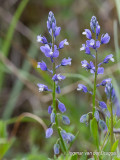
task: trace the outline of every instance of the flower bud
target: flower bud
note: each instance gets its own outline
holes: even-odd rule
[[[55,121],[55,115],[56,117],[55,113],[52,112],[50,116],[51,122],[52,123],[56,122]]]
[[[107,127],[106,123],[102,120],[99,120],[99,126],[101,129],[102,130],[107,131]]]
[[[59,148],[60,148],[59,144],[54,144],[54,154],[59,154]]]
[[[70,119],[66,116],[62,116],[62,120],[64,124],[69,125],[70,123]]]
[[[99,112],[97,111],[95,111],[94,116],[98,122],[99,119]]]
[[[53,129],[52,128],[48,128],[46,131],[46,138],[50,138],[53,133]]]
[[[115,91],[113,87],[112,83],[107,83],[105,87],[105,92],[107,96],[108,99],[112,98],[113,101],[115,96]]]
[[[88,123],[89,116],[87,115],[89,114],[85,114],[81,116],[80,121],[82,123]]]

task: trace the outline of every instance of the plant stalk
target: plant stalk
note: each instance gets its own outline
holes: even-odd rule
[[[58,123],[58,119],[56,109],[56,84],[54,80],[53,82],[53,96],[52,94],[53,98],[53,110],[55,114],[55,121],[58,133],[58,134],[60,138],[61,144],[65,154],[67,151],[64,141],[61,135],[60,130]],[[54,37],[52,33],[52,50],[54,53]],[[55,61],[53,63],[53,75],[55,75],[56,74]]]
[[[110,103],[109,101],[110,105],[110,109],[111,119],[111,126],[110,137],[111,145],[111,149],[112,151],[113,141],[113,116],[112,103],[111,96],[110,99]],[[112,158],[112,157],[111,156],[111,158]]]
[[[97,72],[98,68],[97,64],[98,58],[97,54],[97,50],[96,51],[95,65],[95,75],[94,82],[93,95],[93,118],[94,116],[95,110],[95,106],[96,102],[95,104],[96,100],[95,102],[96,96],[96,87],[97,83],[96,85],[97,81]]]

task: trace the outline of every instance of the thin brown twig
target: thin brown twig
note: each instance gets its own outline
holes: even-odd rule
[[[16,135],[18,129],[23,118],[27,117],[31,118],[35,120],[42,126],[45,131],[46,131],[47,127],[43,120],[39,117],[31,113],[27,112],[23,113],[17,117],[17,119],[11,134],[9,138],[9,140],[14,136]]]

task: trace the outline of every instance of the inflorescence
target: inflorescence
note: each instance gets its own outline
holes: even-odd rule
[[[44,61],[38,62],[37,67],[38,68],[42,69],[41,70],[50,72],[52,76],[53,85],[53,89],[49,89],[48,86],[47,86],[43,84],[38,84],[39,92],[47,91],[52,92],[53,97],[53,101],[52,105],[48,107],[48,112],[50,115],[51,124],[49,128],[46,131],[46,138],[50,138],[52,136],[53,132],[53,125],[55,125],[57,129],[59,137],[59,138],[55,144],[54,147],[54,154],[59,154],[59,150],[61,146],[66,152],[66,143],[69,143],[73,141],[75,137],[73,134],[69,133],[68,133],[60,127],[58,122],[58,118],[61,118],[63,123],[66,125],[70,125],[70,121],[68,117],[64,115],[63,115],[66,110],[66,108],[64,104],[57,99],[56,98],[56,93],[59,94],[60,94],[60,86],[58,85],[60,81],[64,80],[66,77],[60,73],[56,73],[57,69],[62,66],[64,66],[71,65],[71,61],[72,59],[70,57],[66,58],[63,59],[59,65],[56,65],[55,62],[56,58],[58,58],[60,49],[64,48],[65,45],[69,45],[67,38],[60,42],[58,46],[55,43],[56,37],[60,34],[61,28],[62,27],[57,27],[56,22],[56,20],[53,13],[50,10],[48,17],[47,23],[47,27],[52,39],[52,42],[49,43],[45,36],[38,35],[37,38],[37,42],[39,42],[43,44],[44,45],[40,47],[40,49],[44,54],[46,57],[50,58],[52,66],[53,66],[52,70],[48,69],[47,65]],[[58,108],[60,112],[61,113],[57,113],[56,102],[58,103]]]
[[[108,115],[111,115],[107,113],[110,111],[108,111],[107,106],[105,102],[96,100],[96,88],[100,86],[105,86],[105,92],[107,96],[108,99],[112,98],[112,101],[114,101],[115,95],[114,89],[113,89],[111,81],[113,79],[109,78],[105,79],[99,84],[97,84],[97,76],[104,73],[104,67],[100,67],[103,65],[109,62],[110,61],[114,62],[114,59],[112,54],[108,55],[104,58],[102,62],[98,63],[98,47],[99,49],[101,45],[106,44],[110,41],[110,37],[108,33],[102,35],[100,40],[98,40],[100,33],[100,26],[95,16],[94,16],[91,18],[90,25],[92,31],[92,32],[89,29],[84,29],[86,30],[82,33],[89,39],[87,41],[86,39],[86,44],[82,44],[82,46],[80,49],[80,51],[85,51],[85,53],[93,57],[95,63],[94,63],[91,61],[89,62],[86,60],[81,61],[82,67],[86,69],[84,70],[90,71],[90,73],[94,75],[94,85],[93,92],[89,91],[88,90],[86,86],[82,84],[79,84],[77,90],[80,90],[85,93],[91,93],[91,94],[93,97],[93,108],[92,117],[95,117],[98,122],[99,126],[102,130],[107,131],[107,127],[106,123],[102,120],[101,119],[99,115],[99,111],[100,109]],[[89,113],[81,116],[80,121],[82,123],[88,123],[90,116],[89,118],[90,113]],[[93,49],[95,53],[94,55],[91,49]],[[95,39],[93,39],[93,37],[94,35]],[[92,33],[93,31],[93,35],[94,34],[93,36]]]

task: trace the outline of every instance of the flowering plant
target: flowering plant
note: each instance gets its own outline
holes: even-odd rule
[[[114,62],[114,59],[112,54],[108,55],[104,58],[102,62],[98,63],[98,58],[99,54],[98,53],[98,49],[101,45],[106,44],[110,41],[110,37],[108,33],[104,34],[101,36],[101,40],[98,40],[100,32],[100,26],[95,16],[93,16],[90,22],[90,25],[92,32],[88,29],[86,29],[83,33],[88,39],[86,42],[86,44],[82,44],[82,48],[81,46],[80,51],[84,50],[87,55],[92,56],[94,63],[91,61],[89,62],[86,60],[81,61],[82,67],[86,69],[84,70],[90,71],[90,72],[94,77],[94,84],[93,91],[89,91],[86,86],[82,84],[78,84],[78,86],[77,90],[80,91],[80,90],[85,93],[89,93],[92,95],[93,103],[92,102],[93,111],[88,113],[81,116],[80,121],[82,123],[86,123],[87,125],[90,121],[90,129],[96,144],[97,148],[98,151],[102,151],[104,148],[105,143],[107,138],[109,137],[111,144],[110,150],[112,153],[113,149],[115,152],[115,148],[114,147],[116,143],[118,146],[118,141],[115,141],[113,135],[113,130],[117,121],[116,117],[119,113],[118,108],[114,108],[113,105],[117,99],[117,95],[116,97],[115,91],[111,82],[113,80],[110,78],[105,79],[99,84],[97,84],[97,76],[104,73],[104,67],[100,67],[103,65],[109,62],[110,61]],[[107,98],[107,104],[103,101],[99,101],[96,96],[96,91],[98,86],[105,86],[105,91]],[[100,148],[100,143],[98,129],[100,128],[106,136],[101,147]],[[103,158],[103,156],[98,156],[99,160]],[[95,33],[95,39],[93,39],[92,31],[94,35]],[[92,49],[96,52],[93,55]],[[102,113],[103,116],[99,115]],[[112,155],[111,158],[112,160]]]
[[[59,43],[59,45],[58,47],[55,43],[57,37],[60,33],[61,29],[61,27],[57,27],[56,22],[56,20],[53,13],[50,11],[48,16],[47,25],[48,30],[50,35],[52,39],[52,42],[49,43],[46,38],[46,37],[39,35],[37,37],[37,41],[45,45],[43,46],[41,46],[40,49],[44,54],[46,57],[50,58],[52,66],[52,70],[49,69],[44,61],[38,62],[37,67],[44,71],[47,71],[51,73],[53,82],[53,88],[51,89],[47,88],[49,87],[43,84],[38,84],[39,92],[47,91],[52,92],[53,101],[52,105],[48,107],[48,112],[50,115],[51,124],[50,125],[46,131],[46,138],[50,138],[52,136],[53,132],[53,126],[55,125],[57,129],[59,137],[56,142],[54,146],[54,154],[56,155],[60,153],[60,148],[63,153],[67,153],[70,147],[71,146],[68,146],[75,138],[74,134],[68,133],[59,126],[59,118],[62,118],[62,122],[66,125],[68,125],[70,124],[70,120],[66,115],[62,115],[65,113],[66,109],[65,105],[57,99],[56,98],[56,93],[59,94],[60,94],[60,86],[58,85],[60,81],[64,80],[66,77],[60,73],[57,73],[57,69],[62,66],[64,66],[71,65],[71,61],[72,59],[70,57],[66,58],[63,59],[59,65],[56,65],[56,58],[58,58],[60,49],[64,48],[65,45],[69,45],[67,39],[65,39]],[[57,113],[57,109],[56,102],[58,103],[58,108],[60,112],[61,113]]]
[[[100,34],[100,26],[95,16],[93,16],[90,22],[90,26],[92,31],[92,33],[89,29],[85,29],[83,33],[88,39],[85,44],[83,44],[79,51],[85,51],[85,53],[93,58],[94,62],[92,61],[89,62],[86,60],[81,61],[82,66],[85,70],[90,72],[94,77],[94,84],[93,91],[89,91],[89,90],[86,86],[82,84],[78,84],[77,90],[85,93],[89,93],[92,97],[92,112],[82,115],[79,122],[89,125],[90,121],[90,130],[96,145],[98,152],[103,151],[106,143],[111,143],[110,151],[112,152],[116,150],[118,144],[118,140],[116,141],[113,136],[114,132],[114,127],[119,124],[118,117],[120,113],[118,107],[112,106],[118,102],[118,100],[114,88],[112,84],[112,79],[108,78],[104,79],[101,83],[97,84],[97,76],[104,73],[104,69],[103,65],[108,63],[110,61],[115,62],[112,54],[108,55],[104,58],[102,62],[98,63],[98,49],[101,45],[106,44],[110,41],[110,37],[108,33],[102,35],[100,40],[98,39]],[[55,126],[57,130],[59,137],[53,147],[54,151],[54,155],[60,154],[60,149],[66,156],[68,152],[76,137],[72,134],[65,131],[59,124],[59,119],[62,119],[63,124],[68,125],[70,124],[70,119],[65,115],[66,109],[65,105],[58,99],[56,98],[56,94],[60,94],[61,90],[60,89],[59,82],[65,79],[66,77],[60,73],[57,73],[57,69],[62,66],[71,65],[71,57],[65,58],[59,63],[61,64],[56,64],[56,60],[59,56],[59,52],[65,45],[69,45],[67,39],[62,40],[57,47],[55,42],[58,35],[60,34],[61,28],[56,26],[56,20],[53,13],[50,11],[48,16],[47,25],[48,30],[53,42],[48,42],[45,36],[38,35],[36,40],[44,45],[39,48],[45,56],[49,58],[52,65],[52,70],[48,68],[47,64],[43,61],[37,63],[37,68],[40,68],[41,70],[49,72],[52,75],[51,78],[53,82],[53,88],[49,88],[47,85],[38,83],[39,92],[47,91],[48,92],[52,92],[52,104],[48,108],[48,112],[50,115],[50,124],[46,132],[46,138],[50,138],[53,134],[53,126]],[[96,95],[97,88],[101,86],[105,86],[105,91],[107,99],[107,103],[98,99]],[[94,159],[97,160],[97,159],[101,160],[105,157],[102,155],[94,156]],[[101,130],[101,137],[104,137],[103,142],[100,138],[99,130]],[[112,155],[110,159],[112,160]],[[93,54],[92,49],[94,52]],[[59,114],[58,112],[59,109]]]

